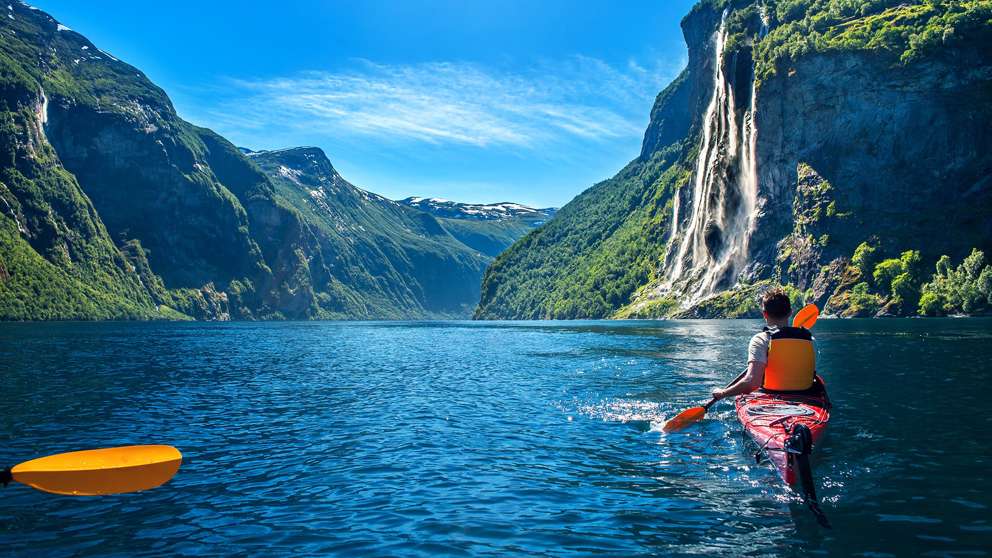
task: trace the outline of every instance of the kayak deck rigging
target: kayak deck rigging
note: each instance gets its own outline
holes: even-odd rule
[[[809,455],[825,433],[826,426],[830,417],[830,403],[822,380],[818,377],[814,388],[806,392],[796,393],[755,392],[737,397],[735,403],[738,418],[745,431],[758,446],[755,458],[760,464],[762,456],[773,464],[780,477],[790,486],[800,484],[804,499],[822,526],[829,527],[829,523],[818,505],[809,459]]]

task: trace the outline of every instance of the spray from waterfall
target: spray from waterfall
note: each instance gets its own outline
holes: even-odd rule
[[[667,278],[662,289],[679,294],[685,306],[691,305],[719,290],[734,286],[747,263],[749,241],[754,229],[758,195],[758,184],[755,151],[757,130],[754,124],[755,92],[753,65],[749,56],[736,56],[727,61],[724,51],[727,35],[725,10],[719,29],[714,36],[713,92],[702,121],[702,139],[693,179],[690,206],[683,209],[682,195],[676,195],[673,205],[672,230],[665,265]],[[735,83],[743,73],[737,69],[738,64],[748,64],[743,74],[750,82],[746,88]],[[743,92],[747,99],[737,99],[738,92]]]

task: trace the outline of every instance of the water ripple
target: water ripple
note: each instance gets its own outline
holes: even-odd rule
[[[678,434],[660,432],[665,419],[701,400],[736,374],[755,323],[744,321],[464,323],[3,324],[0,328],[0,366],[5,376],[0,423],[0,460],[5,464],[60,451],[135,443],[171,443],[184,451],[184,465],[172,483],[150,492],[102,498],[62,498],[11,485],[0,502],[0,555],[200,555],[204,554],[450,556],[848,555],[967,554],[990,548],[992,529],[987,519],[992,485],[986,477],[988,412],[967,421],[945,409],[989,409],[982,394],[992,360],[988,320],[894,320],[885,322],[825,321],[817,325],[820,359],[836,407],[829,436],[813,457],[825,509],[836,529],[820,531],[797,496],[767,467],[756,465],[729,403],[719,404],[699,425]],[[941,379],[939,388],[920,394],[921,385]],[[939,361],[941,374],[920,366]]]

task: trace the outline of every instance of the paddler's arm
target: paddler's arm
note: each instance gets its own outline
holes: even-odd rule
[[[766,330],[753,336],[749,342],[747,360],[748,364],[746,373],[742,379],[722,390],[715,390],[711,395],[717,400],[742,394],[749,393],[758,389],[763,385],[768,352],[770,344],[770,335]]]
[[[752,392],[760,388],[763,383],[766,362],[751,361],[748,366],[747,373],[737,382],[725,389],[721,390],[719,389],[712,392],[712,397],[718,400],[725,398]]]

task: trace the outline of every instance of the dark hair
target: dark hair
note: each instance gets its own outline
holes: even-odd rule
[[[791,303],[789,297],[783,289],[775,287],[766,291],[762,297],[762,309],[770,318],[779,319],[788,317],[791,313]]]

